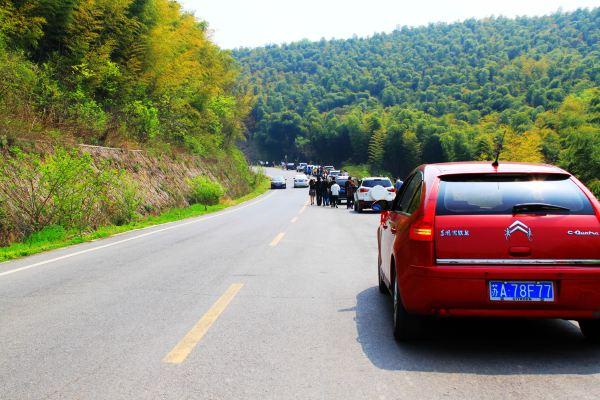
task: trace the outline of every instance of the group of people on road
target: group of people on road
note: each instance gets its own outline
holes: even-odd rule
[[[340,203],[340,194],[342,190],[335,177],[327,177],[323,175],[317,175],[316,179],[312,178],[309,182],[309,190],[310,204],[320,206],[329,206],[336,209]],[[353,177],[347,177],[344,184],[344,191],[346,198],[346,208],[353,208],[354,192],[356,188],[356,184],[352,178]]]

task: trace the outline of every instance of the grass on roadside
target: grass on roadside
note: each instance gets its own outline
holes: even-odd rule
[[[355,177],[361,179],[365,177],[371,176],[373,175],[370,170],[369,166],[365,164],[359,165],[358,165],[347,164],[342,166],[341,170],[347,171],[350,176]]]
[[[0,262],[31,255],[42,252],[111,236],[128,231],[139,229],[216,212],[252,199],[266,192],[270,187],[270,182],[267,177],[263,177],[253,192],[236,199],[223,201],[217,205],[206,207],[200,204],[195,204],[185,208],[173,208],[155,216],[149,216],[121,226],[110,225],[101,227],[95,231],[81,235],[74,232],[65,231],[61,226],[50,226],[32,235],[23,242],[19,243],[14,243],[6,247],[0,247]]]

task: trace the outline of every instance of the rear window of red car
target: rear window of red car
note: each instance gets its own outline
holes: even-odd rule
[[[568,175],[553,174],[472,174],[470,175],[460,175],[442,176],[436,209],[437,215],[473,215],[512,214],[514,206],[522,204],[537,203],[548,204],[569,209],[561,213],[570,214],[583,214],[587,215],[595,213],[589,200],[576,184],[572,181]]]

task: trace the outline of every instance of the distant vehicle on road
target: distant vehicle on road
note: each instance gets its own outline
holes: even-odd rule
[[[306,175],[302,174],[301,174],[294,176],[294,188],[307,188],[309,185],[309,181]]]
[[[362,180],[354,194],[354,210],[360,214],[365,209],[371,208],[374,202],[384,200],[389,202],[394,200],[396,194],[394,188],[390,179],[385,177],[367,177]]]
[[[286,189],[287,185],[285,178],[282,176],[276,176],[272,178],[271,179],[271,189]]]
[[[330,170],[328,176],[332,178],[341,175],[341,171],[337,170]]]
[[[323,170],[328,172],[332,170],[335,170],[335,167],[330,165],[329,166],[325,166],[324,165]]]
[[[295,164],[293,163],[288,163],[286,164],[285,165],[287,170],[294,170],[295,168]]]
[[[299,163],[296,167],[296,171],[299,172],[305,173],[307,165],[307,163]]]
[[[502,163],[498,166],[485,163],[448,163],[419,166],[407,179],[393,203],[377,202],[375,208],[383,209],[377,235],[379,255],[378,262],[379,289],[382,293],[391,292],[393,299],[393,332],[396,339],[402,341],[418,336],[423,316],[557,318],[578,320],[582,333],[591,341],[600,342],[600,203],[584,185],[566,171],[553,166],[521,163]],[[506,335],[517,335],[513,328]]]

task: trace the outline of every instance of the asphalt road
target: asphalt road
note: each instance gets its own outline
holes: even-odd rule
[[[423,341],[398,346],[391,337],[391,300],[377,291],[375,231],[379,216],[373,213],[359,214],[342,209],[305,206],[308,190],[288,188],[271,193],[221,213],[133,232],[0,265],[0,399],[484,399],[600,399],[600,349],[584,343],[575,323],[564,321],[449,320],[432,322]]]

